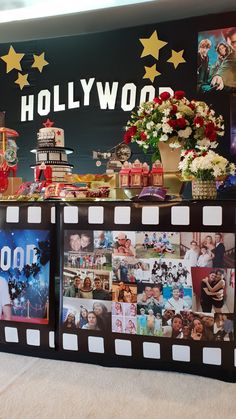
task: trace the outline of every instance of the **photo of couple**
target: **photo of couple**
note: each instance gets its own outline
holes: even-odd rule
[[[234,273],[235,275],[234,269],[221,269],[201,268],[197,268],[192,268],[193,294],[193,310],[195,311],[211,313],[211,312],[218,313],[234,313]]]

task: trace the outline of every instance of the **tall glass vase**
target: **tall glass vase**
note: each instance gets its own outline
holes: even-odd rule
[[[193,180],[192,181],[192,195],[193,199],[199,200],[210,199],[216,199],[217,195],[216,183],[215,180],[201,180],[195,179]]]

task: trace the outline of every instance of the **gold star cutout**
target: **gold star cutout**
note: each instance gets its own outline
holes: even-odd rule
[[[12,46],[11,45],[8,54],[0,57],[2,60],[6,62],[7,66],[6,74],[7,73],[14,69],[21,70],[22,70],[20,62],[22,58],[23,58],[25,54],[17,53],[16,52]]]
[[[25,86],[29,85],[29,83],[27,79],[28,78],[28,74],[22,75],[22,74],[18,72],[18,79],[14,82],[19,85],[20,89],[22,90],[24,87]]]
[[[32,65],[32,68],[38,68],[39,71],[42,72],[43,67],[49,64],[45,59],[44,56],[45,53],[43,52],[42,54],[38,55],[33,55],[34,59],[34,61]]]
[[[146,67],[146,66],[144,67],[146,72],[144,76],[143,75],[143,79],[151,79],[149,80],[153,83],[156,76],[158,76],[162,74],[156,70],[156,64],[155,64],[151,67]]]
[[[184,50],[179,51],[179,52],[172,50],[171,49],[172,53],[172,56],[166,61],[172,63],[174,65],[175,69],[177,68],[179,64],[183,63],[187,62],[186,61],[183,57]]]
[[[159,58],[159,50],[164,47],[167,43],[167,42],[159,40],[158,38],[157,31],[154,31],[150,38],[143,38],[139,39],[142,44],[144,47],[141,57],[144,57],[150,55],[154,57],[154,58],[158,60]]]

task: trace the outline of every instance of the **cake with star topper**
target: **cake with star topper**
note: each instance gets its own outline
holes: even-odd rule
[[[43,123],[44,127],[40,128],[37,134],[37,150],[31,150],[32,153],[36,154],[36,165],[31,166],[34,170],[34,175],[35,181],[45,180],[53,182],[64,182],[64,176],[72,173],[73,165],[68,162],[68,155],[74,152],[69,148],[65,148],[64,139],[64,130],[61,128],[53,127],[54,123],[48,119]]]

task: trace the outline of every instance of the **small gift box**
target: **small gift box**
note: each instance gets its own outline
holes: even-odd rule
[[[132,165],[130,173],[131,180],[130,185],[132,187],[142,187],[142,164],[139,160],[135,160],[135,161]]]
[[[163,186],[163,167],[160,161],[158,160],[156,160],[153,164],[151,172],[151,185],[154,186]]]
[[[120,188],[126,188],[130,186],[130,166],[128,162],[126,161],[123,165],[119,173],[119,180]]]

